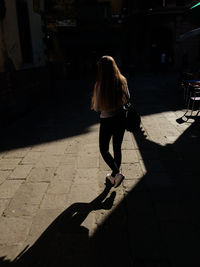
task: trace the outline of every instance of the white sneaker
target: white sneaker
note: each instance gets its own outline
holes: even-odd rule
[[[124,177],[121,173],[117,173],[119,174],[116,174],[114,179],[115,183],[114,187],[116,188],[117,187],[120,185],[124,178]]]
[[[111,183],[113,186],[115,183],[115,178],[110,175],[112,174],[107,174],[106,177]]]

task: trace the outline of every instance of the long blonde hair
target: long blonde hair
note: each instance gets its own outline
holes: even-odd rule
[[[118,108],[123,105],[126,101],[127,89],[127,81],[125,77],[121,74],[119,69],[114,59],[110,56],[102,56],[98,63],[98,73],[97,80],[94,87],[91,107],[93,110],[95,104],[97,100],[99,102],[97,104],[100,110],[114,110]],[[98,97],[97,99],[97,90],[99,90]]]

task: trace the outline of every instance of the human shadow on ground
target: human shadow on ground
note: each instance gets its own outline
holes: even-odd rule
[[[95,266],[99,267],[106,266],[146,267],[155,266],[163,267],[186,266],[195,267],[200,266],[199,251],[199,243],[200,237],[199,226],[200,216],[199,212],[200,200],[200,179],[199,162],[200,140],[200,124],[197,117],[190,127],[173,143],[164,146],[152,141],[139,132],[134,135],[144,164],[144,174],[140,179],[136,176],[134,170],[138,168],[138,163],[132,165],[132,178],[124,180],[123,184],[118,188],[124,187],[127,195],[121,202],[97,229],[93,236],[89,239],[87,229],[83,228],[79,225],[88,214],[88,204],[81,206],[87,209],[82,213],[78,211],[78,218],[80,223],[73,222],[76,215],[73,210],[67,212],[72,215],[62,217],[62,213],[59,219],[54,221],[50,227],[45,231],[36,243],[16,260],[17,261],[9,264],[22,264],[23,260],[31,264],[35,264],[36,254],[42,262],[44,256],[50,266]],[[82,239],[78,237],[78,231],[81,232]],[[62,225],[69,225],[69,231]],[[75,240],[75,249],[73,249],[73,240]],[[151,113],[151,107],[146,112]],[[36,266],[47,266],[41,264]]]
[[[152,141],[144,137],[143,133],[134,134],[144,163],[144,168],[146,173],[142,178],[129,192],[126,198],[127,211],[128,215],[128,229],[134,264],[133,266],[200,266],[199,252],[198,252],[200,236],[199,228],[200,212],[199,214],[200,198],[200,175],[199,162],[200,140],[200,121],[198,117],[189,127],[173,144],[162,145]]]
[[[123,187],[126,194],[119,204],[97,229],[93,236],[88,237],[88,229],[80,225],[92,210],[111,208],[113,203],[114,195],[107,201],[102,202],[109,193],[110,188],[106,187],[102,194],[90,203],[75,203],[66,210],[53,222],[34,244],[11,263],[7,263],[7,266],[14,265],[22,267],[27,266],[71,266],[76,267],[83,266],[87,267],[94,266],[101,267],[106,266],[147,267],[151,266],[162,267],[185,266],[195,267],[200,266],[199,249],[200,232],[199,227],[200,215],[199,211],[200,201],[199,159],[200,139],[200,125],[198,119],[172,144],[163,146],[146,138],[144,134],[140,132],[134,135],[144,163],[145,173],[139,180],[136,176],[137,163],[133,163],[132,174],[133,178],[125,179],[120,187],[116,190],[117,194]]]
[[[126,196],[114,211],[97,230],[90,240],[94,245],[99,264],[98,266],[138,266],[142,267],[151,266],[161,267],[184,266],[190,266],[195,267],[200,266],[199,251],[199,242],[200,238],[199,225],[200,215],[199,211],[200,201],[200,179],[199,159],[198,155],[200,150],[200,126],[198,118],[174,143],[170,144],[164,145],[151,141],[142,131],[134,134],[144,165],[144,174],[139,180],[137,176],[138,163],[133,163],[131,169],[133,178],[124,180],[123,185],[126,192]],[[112,255],[117,255],[117,257],[111,256]]]
[[[101,194],[89,203],[74,203],[57,217],[42,234],[36,242],[30,247],[26,247],[16,258],[13,262],[4,261],[4,257],[0,259],[0,265],[3,264],[6,266],[12,265],[17,267],[50,266],[92,266],[90,261],[92,258],[90,254],[92,250],[89,237],[89,230],[85,227],[81,225],[90,213],[95,210],[108,210],[112,208],[116,194],[115,190],[107,197],[112,186],[106,181],[106,186]]]

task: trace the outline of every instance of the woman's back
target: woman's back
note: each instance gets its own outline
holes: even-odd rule
[[[113,116],[119,112],[123,105],[126,101],[129,95],[126,78],[121,74],[113,58],[109,56],[103,56],[98,63],[98,76],[97,81],[94,87],[94,90],[92,102],[92,109],[96,110],[101,112],[101,117],[108,117]]]

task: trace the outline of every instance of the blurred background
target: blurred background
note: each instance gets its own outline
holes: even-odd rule
[[[16,106],[20,107],[22,113],[25,104],[29,107],[42,99],[55,92],[55,85],[57,80],[71,80],[84,79],[94,81],[96,77],[96,63],[102,55],[108,54],[114,57],[124,75],[131,78],[137,72],[151,72],[156,74],[160,72],[171,72],[178,73],[187,72],[198,73],[200,68],[200,39],[198,30],[195,34],[187,34],[200,26],[200,16],[199,1],[185,0],[30,0],[0,0],[0,112],[8,115],[13,114]]]

